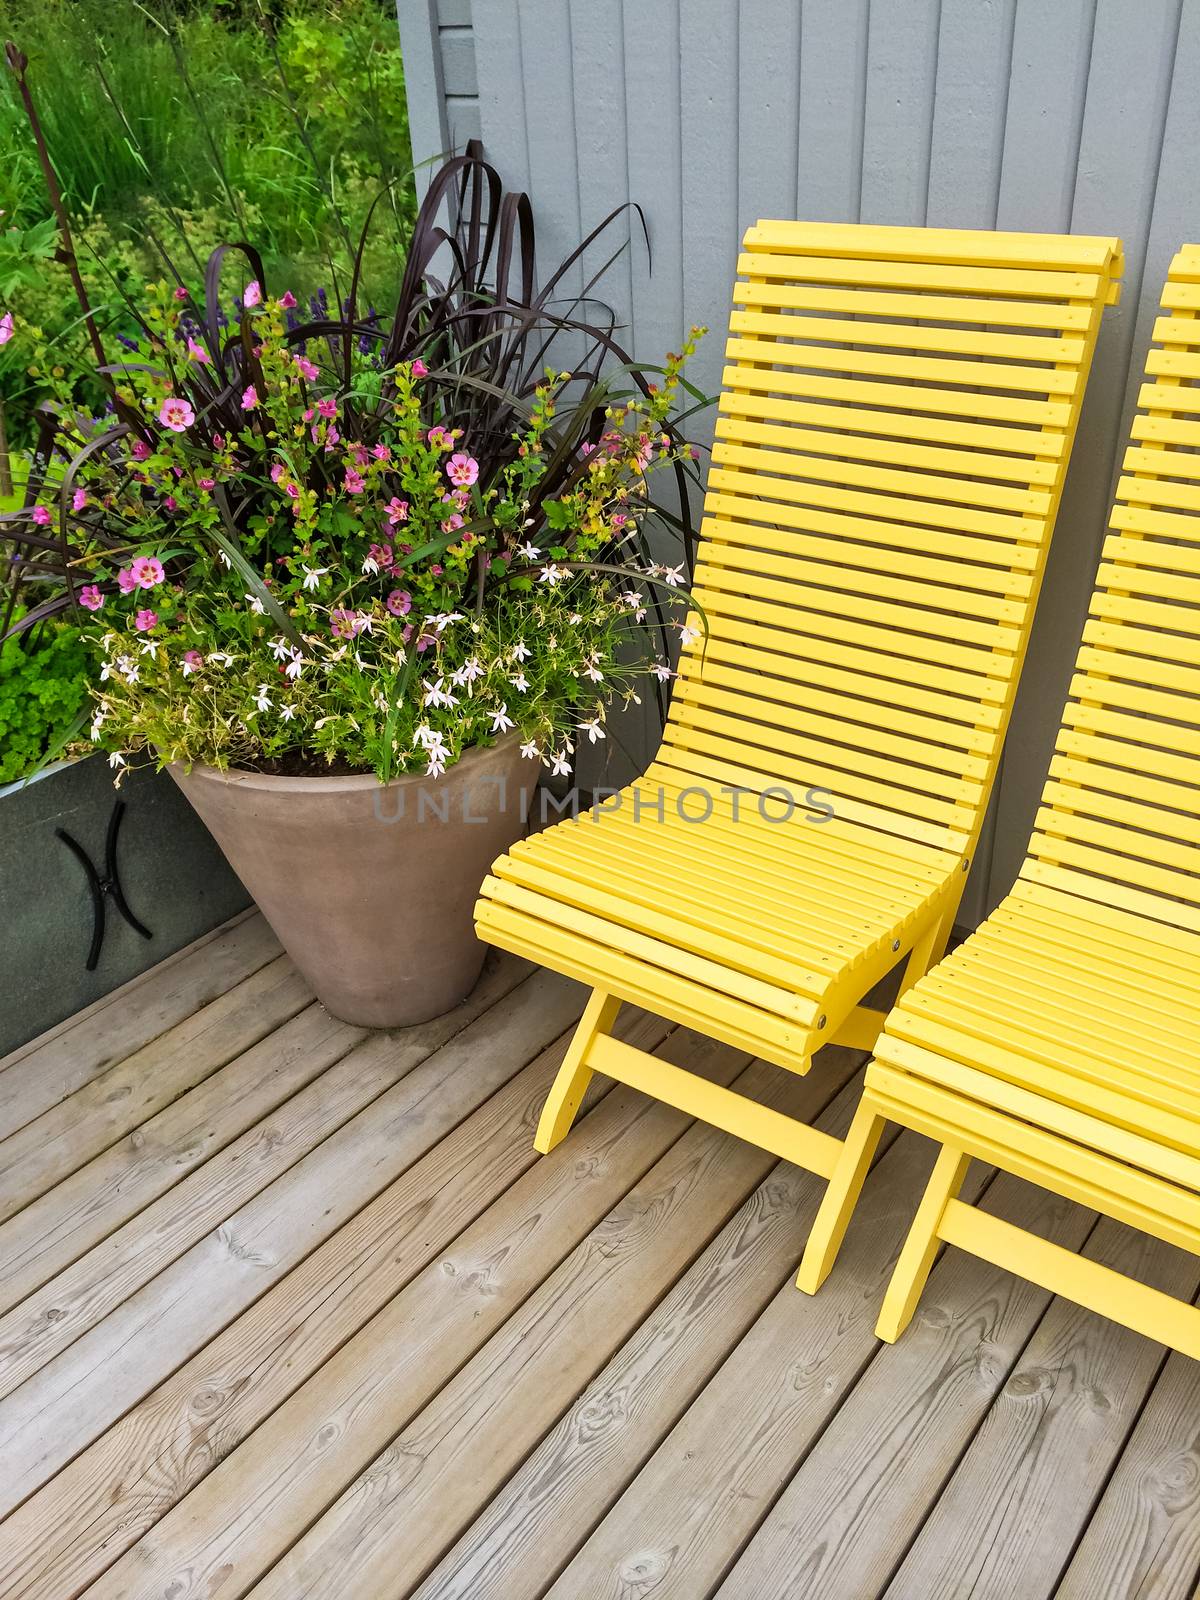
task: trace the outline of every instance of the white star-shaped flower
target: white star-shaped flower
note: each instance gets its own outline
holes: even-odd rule
[[[528,759],[537,759],[540,753],[536,741],[531,740],[524,743],[520,746],[520,753],[523,758]]]
[[[502,703],[497,709],[492,712],[492,725],[491,732],[496,733],[507,732],[515,726],[514,720],[508,717],[506,703]]]
[[[265,614],[265,607],[263,601],[256,595],[247,593],[243,596],[250,604],[250,608],[253,614],[257,615],[261,615]]]
[[[444,678],[440,677],[433,684],[427,682],[423,685],[424,695],[423,704],[427,707],[450,707],[457,704],[457,698],[446,688]]]
[[[321,578],[328,574],[330,569],[314,569],[304,565],[302,569],[304,573],[303,588],[308,591],[315,592],[319,587]]]
[[[570,763],[568,759],[569,752],[564,750],[553,753],[549,764],[552,776],[564,776],[570,774]]]
[[[518,551],[528,562],[535,562],[541,559],[542,551],[531,542],[528,541],[518,547]]]
[[[578,726],[578,731],[588,736],[589,742],[593,744],[607,737],[597,718],[582,721]]]

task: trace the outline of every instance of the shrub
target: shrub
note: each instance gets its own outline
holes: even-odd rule
[[[71,622],[56,620],[27,638],[12,636],[0,646],[0,784],[12,782],[33,773],[69,734],[87,705],[91,661],[77,629]]]
[[[449,163],[430,185],[397,301],[386,318],[359,309],[353,284],[342,307],[266,293],[261,259],[245,248],[235,325],[222,326],[218,250],[201,300],[183,284],[157,284],[133,309],[141,325],[137,356],[115,365],[101,357],[90,378],[110,391],[106,414],[82,417],[71,405],[76,380],[34,353],[56,402],[47,476],[30,478],[31,504],[2,521],[29,583],[51,591],[43,616],[73,603],[93,615],[99,667],[92,738],[117,752],[154,748],[164,760],[264,766],[287,759],[377,772],[441,771],[467,748],[519,728],[528,755],[563,773],[579,739],[603,740],[606,700],[633,694],[637,676],[671,677],[671,640],[695,637],[685,620],[684,568],[650,560],[646,529],[656,518],[685,531],[691,454],[672,425],[690,343],[655,369],[634,365],[605,330],[548,308],[567,261],[537,296],[525,197],[505,195],[494,171],[475,156]],[[679,483],[680,517],[649,499],[648,479],[668,467]],[[452,272],[444,285],[429,274],[449,229]],[[563,336],[574,355],[568,371],[553,361]]]

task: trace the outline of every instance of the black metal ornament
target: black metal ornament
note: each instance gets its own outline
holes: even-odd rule
[[[116,909],[130,927],[147,941],[154,936],[134,914],[127,903],[120,881],[116,850],[121,821],[125,810],[125,802],[117,799],[110,817],[106,834],[104,876],[99,874],[80,843],[62,828],[56,828],[55,834],[69,849],[84,868],[92,904],[93,922],[92,938],[86,963],[86,971],[94,971],[97,965],[106,930],[105,896],[111,896]]]

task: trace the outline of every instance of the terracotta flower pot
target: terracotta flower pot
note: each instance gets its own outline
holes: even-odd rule
[[[331,1014],[355,1025],[384,1028],[410,1025],[441,1014],[467,996],[478,977],[486,951],[473,932],[472,907],[490,863],[521,835],[536,776],[512,735],[491,748],[471,750],[440,779],[407,775],[382,786],[373,775],[332,777],[277,777],[197,765],[188,773],[175,763],[168,770],[212,834],[295,963]]]

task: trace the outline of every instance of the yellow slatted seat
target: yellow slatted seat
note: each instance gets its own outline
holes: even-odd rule
[[[546,1151],[567,1133],[592,1071],[601,1070],[827,1175],[837,1158],[837,1142],[612,1039],[618,1005],[631,1001],[800,1073],[833,1040],[870,1049],[883,1018],[861,999],[901,959],[910,983],[944,948],[973,853],[1011,706],[1103,307],[1115,298],[1121,255],[1115,239],[766,222],[748,230],[739,267],[694,588],[696,640],[684,650],[662,746],[648,772],[596,815],[560,823],[501,857],[484,885],[475,916],[480,937],[583,979],[594,992],[544,1112],[536,1143]]]
[[[1068,703],[1025,864],[1013,892],[967,942],[906,994],[888,1019],[867,1075],[864,1098],[810,1241],[799,1282],[815,1290],[831,1265],[884,1120],[890,1117],[942,1141],[943,1149],[887,1296],[879,1332],[894,1339],[912,1315],[939,1241],[955,1243],[1199,1358],[1200,1311],[986,1216],[956,1198],[969,1159],[979,1157],[1193,1252],[1200,1253],[1200,583],[1200,500],[1186,492],[1200,475],[1200,316],[1200,246],[1185,246],[1171,267],[1135,422]]]

